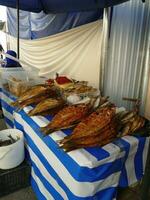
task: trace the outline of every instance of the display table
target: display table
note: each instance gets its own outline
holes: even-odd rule
[[[26,113],[32,108],[31,106],[27,107],[23,110],[17,112],[9,103],[16,99],[4,90],[2,93],[2,106],[6,122],[8,126],[12,127],[14,126],[24,132],[27,148],[29,152],[32,166],[32,176],[31,181],[32,187],[36,194],[39,200],[49,200],[53,199],[58,200],[84,200],[82,199],[91,200],[109,200],[116,199],[117,191],[117,186],[126,187],[136,182],[142,178],[144,172],[149,142],[149,138],[128,136],[122,138],[101,148],[87,148],[73,151],[69,153],[65,153],[61,148],[60,150],[56,141],[71,133],[71,130],[61,131],[56,132],[48,136],[44,137],[40,131],[40,127],[47,125],[51,118],[50,116],[44,117],[36,116],[38,117],[29,117]]]

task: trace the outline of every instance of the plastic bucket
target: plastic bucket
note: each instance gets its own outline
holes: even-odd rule
[[[24,159],[25,155],[24,150],[24,139],[22,131],[21,131],[17,129],[8,129],[0,131],[0,138],[4,140],[8,138],[9,134],[10,135],[15,139],[19,138],[16,142],[10,145],[6,146],[0,147],[0,169],[10,169],[16,167],[22,163]]]

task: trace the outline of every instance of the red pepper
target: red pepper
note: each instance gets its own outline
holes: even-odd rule
[[[59,76],[58,72],[56,75],[56,79],[55,79],[58,85],[59,84],[62,85],[60,84],[72,83],[72,80],[69,79],[65,76]]]

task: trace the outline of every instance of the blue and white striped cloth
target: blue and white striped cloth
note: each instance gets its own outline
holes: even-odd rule
[[[149,142],[149,138],[128,136],[122,138],[113,143],[108,144],[102,148],[89,148],[77,150],[67,153],[58,148],[57,141],[63,138],[71,132],[70,129],[64,132],[60,131],[54,133],[44,138],[40,131],[40,127],[46,126],[52,117],[44,117],[38,116],[34,117],[30,117],[26,114],[32,107],[30,106],[19,112],[14,111],[14,108],[10,106],[10,102],[14,101],[14,97],[9,95],[7,92],[3,91],[2,98],[2,105],[7,124],[11,127],[15,125],[15,127],[23,131],[25,136],[26,142],[32,165],[32,173],[31,184],[39,200],[53,200],[51,199],[60,200],[111,200],[116,199],[117,191],[117,186],[126,187],[136,182],[142,178],[144,172]]]

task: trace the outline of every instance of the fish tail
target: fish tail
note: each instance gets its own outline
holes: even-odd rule
[[[69,143],[65,143],[65,144],[59,146],[62,150],[63,148],[65,152],[69,152],[78,148],[76,147],[74,142],[70,141]]]
[[[21,105],[20,104],[16,110],[17,112],[18,110],[18,112],[22,110],[25,106]]]
[[[57,141],[59,144],[64,144],[68,142],[68,140],[69,142],[71,138],[69,137],[71,136],[66,136],[64,139]]]
[[[33,110],[31,110],[28,112],[28,116],[33,116],[34,114]]]
[[[44,127],[41,128],[41,132],[42,132],[44,136],[46,136],[54,132],[55,131],[59,130],[55,128],[51,128],[48,126]]]
[[[13,106],[15,107],[19,106],[19,102],[17,101],[13,102],[12,101],[11,106]]]

